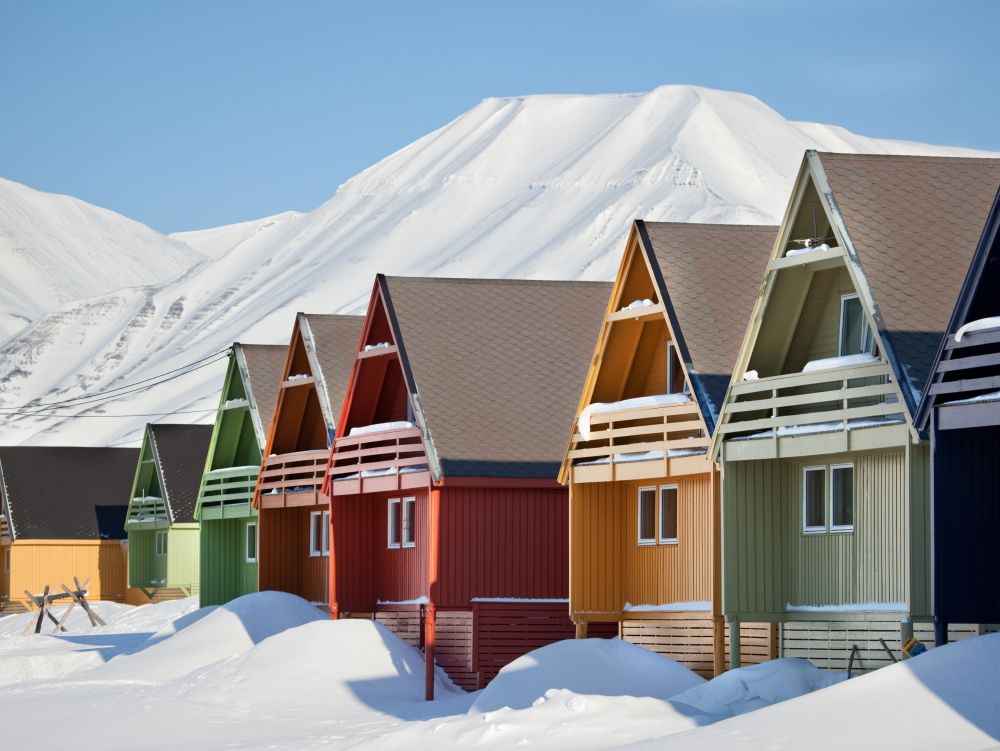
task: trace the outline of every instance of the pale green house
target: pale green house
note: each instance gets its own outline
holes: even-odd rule
[[[147,424],[126,517],[126,530],[128,537],[128,586],[139,589],[151,599],[169,599],[196,595],[199,591],[199,524],[194,514],[212,431],[212,426]]]

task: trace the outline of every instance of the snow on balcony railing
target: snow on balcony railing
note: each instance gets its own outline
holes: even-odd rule
[[[337,439],[331,453],[328,476],[334,487],[333,494],[340,492],[362,492],[363,481],[384,478],[378,487],[393,485],[399,488],[404,481],[401,476],[426,473],[429,469],[420,429],[408,421],[394,421],[352,428],[346,436]]]
[[[321,449],[273,455],[263,460],[257,484],[258,496],[281,495],[300,493],[310,493],[318,497],[323,483],[323,477],[328,457],[328,450]]]
[[[216,469],[206,472],[203,476],[199,492],[199,502],[202,507],[246,504],[252,501],[260,467],[256,465],[240,466]]]

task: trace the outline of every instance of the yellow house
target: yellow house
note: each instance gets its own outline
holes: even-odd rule
[[[127,549],[124,528],[127,498],[138,457],[138,449],[73,447],[0,447],[0,613],[24,611],[29,604],[25,593],[40,594],[46,585],[58,593],[61,583],[72,587],[74,576],[82,583],[89,579],[88,599],[124,601],[126,593]]]

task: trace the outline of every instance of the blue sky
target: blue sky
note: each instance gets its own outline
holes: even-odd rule
[[[1000,25],[1000,3],[989,0],[956,0],[938,3],[879,1],[680,0],[397,2],[256,2],[252,0],[145,2],[0,2],[0,175],[43,190],[67,193],[115,210],[165,232],[247,220],[288,209],[308,210],[328,199],[345,179],[488,97],[538,93],[640,92],[667,83],[688,83],[752,93],[789,118],[835,123],[863,134],[1000,150],[998,75],[995,34]]]

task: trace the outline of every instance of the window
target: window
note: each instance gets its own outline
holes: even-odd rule
[[[638,498],[638,541],[640,545],[650,545],[656,543],[656,488],[640,488]]]
[[[678,542],[678,486],[665,486],[660,488],[660,502],[659,511],[660,515],[659,536],[660,543],[674,544]]]
[[[401,545],[401,503],[400,499],[388,499],[387,526],[387,548],[399,548]]]
[[[853,465],[837,465],[831,467],[830,492],[830,515],[832,531],[848,531],[853,529]]]
[[[315,557],[329,555],[329,511],[316,511],[310,513],[310,556]]]
[[[402,500],[402,543],[403,547],[415,547],[415,522],[416,498],[407,498]]]
[[[168,532],[165,530],[157,530],[154,534],[154,556],[162,557],[167,555],[167,546]]]
[[[11,550],[9,547],[4,550],[4,571],[9,573],[11,565]]]
[[[257,560],[257,523],[248,523],[245,528],[245,561],[248,563],[255,563]]]
[[[667,342],[667,378],[666,393],[670,394],[686,392],[687,386],[676,345],[672,342]]]
[[[874,340],[869,327],[866,322],[863,307],[857,294],[850,294],[841,296],[839,348],[839,356],[868,353],[874,352]]]
[[[806,467],[804,471],[803,484],[803,527],[805,532],[826,532],[826,527],[825,509],[826,467]]]

